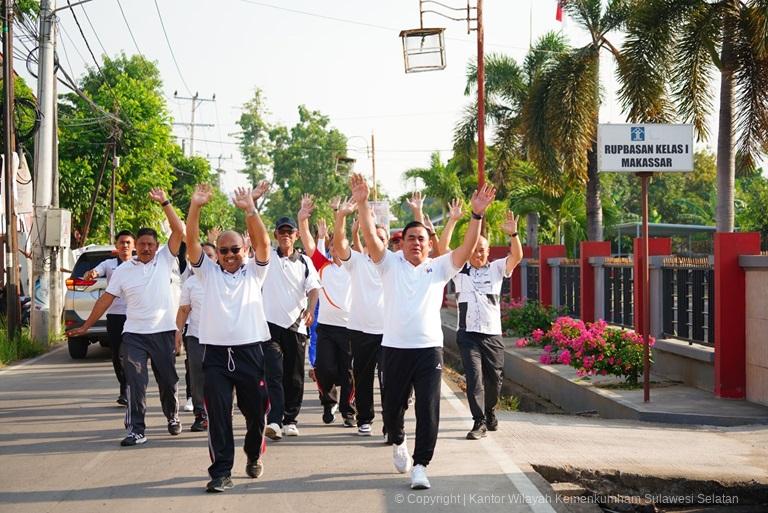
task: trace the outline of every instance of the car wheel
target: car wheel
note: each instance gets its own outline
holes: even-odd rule
[[[82,359],[86,358],[88,348],[89,344],[89,340],[86,338],[76,337],[78,338],[68,338],[68,348],[69,354],[72,359]]]

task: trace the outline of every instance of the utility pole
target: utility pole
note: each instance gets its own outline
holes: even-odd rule
[[[172,124],[176,125],[189,127],[190,131],[190,150],[189,155],[190,157],[194,156],[194,142],[195,138],[194,133],[196,126],[205,127],[213,127],[216,125],[203,123],[195,123],[195,113],[200,104],[204,102],[215,102],[215,94],[213,94],[211,98],[200,98],[197,91],[193,97],[187,97],[179,96],[175,90],[174,92],[174,99],[191,101],[191,119],[189,123],[185,123],[177,122]]]
[[[120,162],[120,157],[117,156],[116,143],[112,147],[113,152],[112,155],[112,162],[113,166],[111,176],[110,210],[110,242],[115,241],[116,230],[115,223],[115,199],[116,177]]]
[[[218,188],[223,191],[223,176],[225,172],[221,165],[222,160],[230,160],[234,157],[231,155],[226,157],[221,153],[217,158],[218,162],[217,166],[215,170],[219,176],[217,177],[218,183]]]
[[[15,176],[15,169],[13,161],[15,147],[14,106],[15,99],[14,88],[13,53],[13,32],[12,27],[14,12],[14,0],[3,0],[3,74],[4,96],[4,162],[5,206],[7,262],[7,270],[5,282],[6,290],[6,296],[7,334],[9,339],[13,339],[19,332],[20,324],[18,254],[17,244],[17,222],[14,209],[13,190],[13,184]]]
[[[55,123],[55,73],[54,64],[55,42],[55,18],[56,0],[40,0],[40,31],[38,73],[38,89],[37,93],[41,117],[40,127],[36,135],[34,166],[34,200],[35,226],[32,231],[33,237],[32,252],[33,256],[32,265],[33,301],[30,324],[32,338],[40,344],[47,345],[50,332],[59,330],[59,325],[52,322],[56,317],[60,320],[61,303],[51,293],[51,279],[61,278],[51,274],[51,264],[54,257],[58,258],[58,251],[52,251],[46,245],[46,216],[52,205],[53,195],[53,174],[54,148],[56,144]],[[50,312],[56,312],[53,320]]]

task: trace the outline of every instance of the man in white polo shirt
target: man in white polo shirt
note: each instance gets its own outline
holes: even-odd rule
[[[523,254],[517,231],[517,218],[510,211],[501,229],[511,237],[508,257],[489,262],[489,244],[486,238],[481,237],[469,261],[453,279],[455,285],[458,308],[457,340],[466,376],[467,396],[474,423],[466,438],[470,440],[476,440],[486,436],[486,431],[496,431],[498,425],[495,410],[501,390],[504,361],[504,348],[502,337],[500,302],[503,280],[509,277],[522,258]]]
[[[231,472],[234,462],[234,440],[232,424],[233,388],[236,393],[238,406],[247,421],[244,448],[247,457],[246,474],[253,479],[263,475],[262,456],[267,403],[264,343],[271,338],[264,313],[261,289],[268,269],[270,254],[269,235],[253,203],[268,190],[268,183],[264,181],[253,191],[242,188],[236,190],[234,200],[236,206],[245,212],[248,231],[255,258],[246,261],[247,249],[243,236],[236,231],[226,231],[220,234],[217,242],[218,264],[204,255],[199,240],[199,210],[211,199],[211,188],[208,184],[199,185],[192,197],[188,217],[187,237],[189,256],[204,290],[199,331],[200,341],[204,348],[203,365],[205,376],[205,399],[209,423],[209,450],[212,462],[208,469],[211,478],[206,487],[207,492],[222,492],[233,487]]]
[[[106,326],[112,358],[113,368],[120,386],[120,393],[116,402],[123,406],[127,406],[128,402],[126,391],[125,375],[120,360],[120,347],[122,343],[122,333],[126,318],[126,304],[122,298],[116,298],[107,311]],[[85,273],[84,279],[95,279],[105,275],[108,285],[113,273],[119,266],[132,258],[135,245],[134,235],[129,230],[122,230],[115,236],[116,258],[107,259],[101,262],[94,268]]]
[[[292,218],[282,217],[277,221],[274,233],[278,247],[272,250],[267,275],[263,285],[264,309],[272,338],[265,347],[267,380],[270,402],[266,436],[275,440],[282,438],[283,432],[287,436],[298,436],[297,419],[303,399],[305,370],[304,366],[309,327],[312,323],[314,309],[317,304],[320,285],[319,277],[310,259],[295,250],[294,245],[298,237],[297,223]]]
[[[157,233],[152,228],[143,228],[138,231],[136,241],[137,255],[127,263],[118,267],[114,272],[105,293],[97,300],[89,317],[81,327],[70,331],[69,336],[81,336],[96,322],[118,297],[123,298],[127,306],[120,356],[126,379],[128,404],[125,421],[128,434],[121,442],[121,446],[132,446],[144,444],[147,440],[145,433],[146,389],[148,382],[148,361],[151,357],[155,378],[158,384],[163,412],[168,422],[167,429],[172,436],[180,434],[182,428],[178,418],[177,377],[175,366],[176,347],[175,343],[177,300],[172,290],[172,276],[176,263],[176,259],[184,233],[184,224],[179,218],[163,190],[154,188],[150,193],[150,198],[161,205],[171,228],[172,232],[166,246],[159,248]]]
[[[434,259],[428,258],[433,245],[427,228],[418,221],[411,222],[403,228],[403,250],[398,253],[389,252],[378,237],[368,202],[369,188],[363,177],[355,173],[350,180],[352,195],[358,206],[361,231],[370,256],[382,278],[384,303],[384,330],[382,344],[382,375],[384,391],[384,419],[387,435],[393,446],[393,462],[398,472],[405,473],[411,466],[404,429],[404,414],[412,386],[415,393],[416,437],[411,474],[411,489],[423,489],[431,487],[425,471],[433,456],[438,434],[441,379],[443,355],[442,351],[443,337],[440,313],[445,285],[454,277],[469,258],[479,238],[482,217],[495,196],[495,188],[487,183],[471,197],[472,216],[462,245],[453,251]]]
[[[384,308],[381,277],[368,254],[351,250],[345,232],[346,217],[355,212],[356,204],[352,201],[343,201],[337,208],[334,229],[334,248],[337,256],[341,259],[342,267],[350,273],[351,283],[351,305],[348,324],[352,349],[358,433],[362,436],[371,436],[374,416],[374,375],[380,356],[383,327],[383,314]],[[387,242],[387,231],[383,226],[376,226],[376,235],[386,248]],[[380,389],[383,403],[383,389]]]

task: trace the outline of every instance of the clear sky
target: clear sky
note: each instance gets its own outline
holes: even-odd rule
[[[446,160],[450,155],[453,128],[469,100],[463,95],[467,62],[476,56],[475,33],[467,34],[466,24],[425,14],[425,26],[446,27],[447,69],[434,72],[405,75],[399,30],[419,27],[418,0],[156,0],[179,68],[175,65],[153,0],[119,0],[136,41],[134,45],[116,0],[95,0],[74,8],[93,51],[98,55],[139,52],[158,63],[174,121],[189,122],[191,103],[172,99],[174,91],[189,97],[197,91],[204,99],[216,94],[216,102],[200,105],[195,122],[216,124],[214,128],[197,128],[195,152],[209,157],[216,168],[219,154],[225,157],[220,166],[227,170],[225,190],[245,182],[237,170],[243,166],[235,143],[240,106],[251,97],[256,87],[263,89],[271,120],[292,126],[297,120],[297,105],[304,104],[329,116],[333,125],[349,137],[350,156],[357,158],[357,170],[367,175],[371,168],[365,147],[375,132],[377,178],[388,193],[395,195],[414,187],[400,178],[406,169],[428,165],[429,153],[439,149]],[[574,45],[584,44],[586,36],[571,20],[555,21],[556,0],[485,0],[486,52],[504,52],[521,61],[531,41],[551,30],[563,30]],[[62,63],[78,77],[91,60],[69,10],[60,11],[59,57]],[[623,115],[613,100],[615,88],[613,59],[605,55],[601,68],[605,87],[601,121],[623,122]],[[184,127],[173,128],[179,137],[190,136]],[[463,0],[443,0],[458,7],[466,5]],[[58,7],[65,6],[67,1],[58,0]]]

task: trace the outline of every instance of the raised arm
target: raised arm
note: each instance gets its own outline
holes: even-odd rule
[[[511,239],[509,253],[506,259],[506,273],[507,275],[511,274],[515,267],[519,264],[523,257],[523,251],[517,229],[518,219],[511,210],[507,215],[506,219],[501,228]]]
[[[189,210],[187,216],[187,251],[190,263],[195,265],[199,262],[202,255],[202,247],[200,243],[199,222],[201,208],[210,201],[212,194],[212,190],[209,184],[204,183],[198,185],[191,197]]]
[[[305,194],[302,196],[300,209],[297,216],[299,231],[299,236],[306,253],[308,257],[312,258],[316,250],[316,243],[309,226],[309,219],[315,207],[313,195]]]
[[[449,205],[449,212],[448,210],[449,217],[440,236],[438,244],[438,250],[440,255],[447,253],[450,249],[450,242],[452,238],[453,232],[458,221],[463,215],[463,208],[460,200],[454,199]]]
[[[427,195],[422,195],[421,191],[415,191],[411,196],[407,203],[410,207],[413,214],[414,220],[422,223],[424,222],[423,207],[423,203]]]
[[[438,246],[439,243],[435,228],[428,214],[423,214],[423,223],[427,230],[429,234],[429,239],[432,244],[432,249],[430,255],[431,258],[435,258],[441,255]]]
[[[363,246],[362,242],[360,238],[360,228],[359,221],[356,216],[351,226],[352,234],[352,245],[351,249],[358,252],[363,253]]]
[[[181,243],[185,235],[185,225],[178,216],[170,201],[166,196],[165,191],[160,188],[154,188],[150,191],[149,195],[152,200],[160,204],[171,228],[171,234],[168,243],[168,248],[174,256],[178,255]]]
[[[335,214],[334,231],[334,249],[337,256],[342,260],[347,260],[351,257],[351,252],[346,235],[345,225],[347,216],[354,212],[356,205],[351,199],[347,199],[339,204]],[[356,230],[353,224],[353,232]]]
[[[386,248],[382,242],[376,235],[375,224],[368,202],[369,188],[364,178],[358,174],[353,174],[350,179],[350,188],[352,193],[352,197],[357,204],[358,208],[358,217],[360,224],[360,229],[370,257],[375,263],[381,262],[385,254]]]
[[[254,255],[257,262],[266,262],[269,260],[270,248],[270,240],[268,231],[255,206],[255,201],[265,195],[269,188],[269,182],[263,180],[255,189],[239,188],[235,191],[235,196],[234,201],[236,206],[245,212],[246,216],[246,224],[251,243],[254,251]]]
[[[463,243],[451,253],[453,266],[457,268],[464,265],[471,255],[480,237],[480,230],[484,213],[495,197],[496,190],[491,184],[485,183],[482,188],[474,192],[471,199],[472,215]]]

